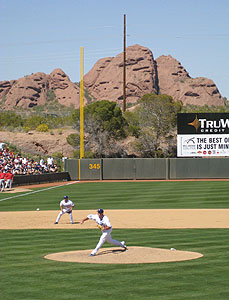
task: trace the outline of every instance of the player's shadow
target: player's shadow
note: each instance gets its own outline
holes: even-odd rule
[[[126,249],[117,249],[111,250],[112,249],[108,250],[104,250],[97,254],[96,256],[111,254],[112,254],[116,255],[124,252],[128,250]]]

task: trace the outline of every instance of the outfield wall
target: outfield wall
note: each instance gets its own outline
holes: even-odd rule
[[[193,159],[189,158],[174,158],[170,159],[166,158],[158,158],[154,159],[148,158],[125,158],[121,159],[117,158],[106,158],[102,159],[83,159],[79,160],[73,159],[65,161],[65,171],[69,173],[71,180],[148,180],[190,179],[218,179],[229,178],[229,158],[197,158]]]
[[[64,181],[68,181],[70,180],[70,176],[68,172],[62,172],[58,173],[48,173],[44,174],[28,175],[15,175],[13,179],[13,185],[15,186],[22,185],[37,184],[51,182]]]

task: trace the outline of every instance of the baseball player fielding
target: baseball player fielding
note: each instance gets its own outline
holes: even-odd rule
[[[62,215],[65,215],[63,214],[68,213],[70,217],[71,224],[73,224],[73,221],[72,210],[74,206],[74,203],[67,197],[69,196],[64,196],[64,198],[60,203],[60,211],[54,224],[58,224],[59,221]]]

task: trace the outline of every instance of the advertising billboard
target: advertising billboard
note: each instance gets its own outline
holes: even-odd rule
[[[229,156],[229,113],[180,113],[177,117],[177,157],[190,157],[219,156],[223,157],[225,156]]]

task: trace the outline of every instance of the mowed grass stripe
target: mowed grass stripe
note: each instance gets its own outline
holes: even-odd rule
[[[81,210],[88,209],[95,210],[100,207],[107,209],[149,209],[172,208],[229,208],[229,182],[225,181],[221,182],[219,181],[197,182],[193,182],[113,182],[83,183],[60,187],[55,190],[49,190],[34,194],[24,196],[16,199],[12,199],[0,202],[0,211],[7,211],[16,210],[20,211],[27,210],[34,210],[38,207],[42,210],[52,210],[59,209],[59,203],[65,194],[69,195],[69,198],[75,202],[76,208]],[[7,194],[1,193],[0,200]]]
[[[229,249],[229,233],[228,229],[168,230],[160,230],[146,229],[144,230],[113,230],[113,239],[126,239],[128,246],[140,246],[162,248],[168,249],[174,247],[179,250],[194,251],[203,253],[205,257],[195,260],[171,263],[126,265],[100,265],[57,262],[43,259],[44,255],[50,253],[94,248],[99,238],[100,234],[98,230],[86,230],[82,231],[68,230],[1,230],[1,256],[5,258],[1,260],[1,269],[2,274],[0,284],[2,299],[43,299],[47,300],[56,299],[90,299],[101,300],[101,293],[97,291],[101,284],[101,278],[106,278],[102,293],[102,297],[106,296],[107,300],[117,299],[117,294],[122,296],[123,300],[146,300],[150,299],[169,300],[198,299],[223,300],[228,298],[216,298],[216,290],[223,291],[223,297],[229,293],[227,282],[229,271],[226,263]],[[20,240],[20,249],[16,248]],[[24,246],[24,255],[20,252]],[[111,247],[108,243],[105,247]]]

